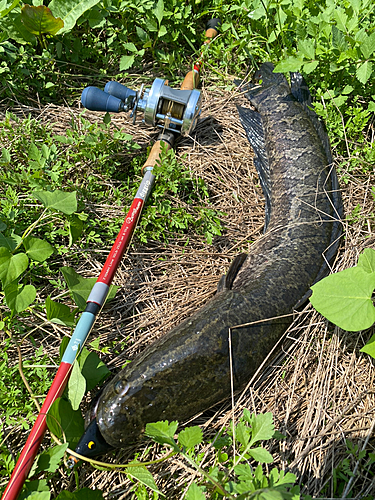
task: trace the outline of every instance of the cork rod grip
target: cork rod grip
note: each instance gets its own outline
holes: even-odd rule
[[[194,69],[188,72],[181,86],[181,90],[192,90],[198,87],[200,79],[199,74],[200,69],[203,63],[203,52],[202,52],[198,61],[194,65]],[[217,19],[213,19],[207,24],[208,29],[206,30],[205,37],[204,45],[210,44],[213,38],[217,36],[218,32],[216,28],[221,22]]]

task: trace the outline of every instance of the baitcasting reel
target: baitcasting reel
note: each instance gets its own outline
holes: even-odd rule
[[[201,107],[201,93],[197,90],[183,90],[173,89],[168,86],[166,80],[156,78],[150,89],[145,89],[143,84],[138,92],[134,91],[119,83],[112,81],[107,83],[103,91],[95,87],[86,87],[82,93],[81,100],[83,106],[93,111],[119,112],[132,110],[133,124],[138,110],[144,111],[144,123],[183,135],[189,134],[195,128]]]

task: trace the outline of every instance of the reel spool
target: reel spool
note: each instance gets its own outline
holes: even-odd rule
[[[146,124],[183,135],[190,134],[195,127],[201,108],[201,93],[197,90],[183,90],[173,89],[168,86],[165,80],[156,78],[150,89],[144,89],[143,84],[138,92],[132,90],[123,85],[113,81],[107,83],[103,91],[95,87],[86,87],[82,93],[81,100],[84,107],[93,111],[119,112],[132,110],[133,122],[135,122],[137,111],[141,110],[145,113],[143,119]]]

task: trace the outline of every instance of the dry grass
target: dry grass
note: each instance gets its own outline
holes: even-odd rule
[[[128,339],[128,348],[119,356],[108,355],[105,360],[111,368],[117,368],[201,305],[214,294],[220,276],[225,273],[233,257],[240,251],[251,252],[251,242],[262,234],[264,214],[263,199],[252,160],[252,152],[238,121],[235,105],[241,98],[227,91],[207,91],[203,89],[204,105],[201,122],[193,136],[179,142],[178,154],[194,174],[203,177],[210,189],[212,205],[227,214],[225,218],[226,232],[210,246],[200,239],[189,234],[189,243],[185,247],[186,237],[173,240],[166,246],[155,242],[145,246],[136,246],[124,259],[115,282],[121,286],[116,301],[104,311],[91,337],[100,336],[102,346],[110,341]],[[193,423],[202,424],[206,436],[211,436],[229,423],[233,415],[239,419],[245,407],[256,413],[269,411],[273,413],[276,426],[287,438],[270,446],[277,466],[296,473],[304,493],[317,497],[334,497],[332,473],[348,456],[351,468],[359,468],[352,484],[356,498],[375,495],[375,481],[366,471],[366,458],[357,465],[355,457],[348,455],[346,439],[373,452],[372,432],[375,423],[374,366],[370,358],[359,351],[372,332],[348,333],[330,325],[308,304],[303,311],[296,314],[295,321],[245,390],[235,397],[235,408],[229,402],[196,418]],[[342,185],[346,215],[359,203],[362,208],[361,217],[345,226],[345,237],[333,268],[336,271],[355,265],[360,251],[374,244],[371,186],[375,185],[372,172],[366,179],[351,172],[348,183]],[[106,498],[130,498],[131,481],[121,472],[103,472],[84,464],[79,473],[80,487],[102,488]],[[177,457],[152,468],[159,487],[169,499],[182,497],[181,485],[187,485],[197,477],[196,472]],[[53,122],[57,132],[63,132],[76,110],[52,106],[35,112],[43,119]],[[108,241],[108,248],[82,258],[78,271],[90,276],[97,276],[110,245]],[[150,140],[150,129],[133,125],[126,117],[116,116],[112,123],[125,127],[144,148]],[[58,349],[62,331],[49,326],[43,344],[52,353]],[[73,479],[63,472],[61,482],[54,485],[57,493],[61,487],[74,488]],[[214,449],[208,445],[202,450],[205,454],[203,464],[213,464],[215,459]],[[131,458],[135,449],[118,451],[116,461],[123,462]],[[110,207],[95,207],[105,217],[111,217],[121,210]],[[155,446],[147,454],[147,460],[163,455],[163,451]],[[137,449],[141,458],[149,447],[145,444]],[[98,114],[85,112],[90,119],[100,119]]]

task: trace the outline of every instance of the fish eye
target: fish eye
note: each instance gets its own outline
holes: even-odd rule
[[[96,445],[96,443],[95,442],[91,440],[92,441],[89,441],[88,445],[87,445],[90,450],[91,450],[95,449]]]
[[[114,386],[114,390],[116,393],[117,394],[122,396],[123,395],[129,390],[129,385],[126,381],[122,380],[118,380]]]

